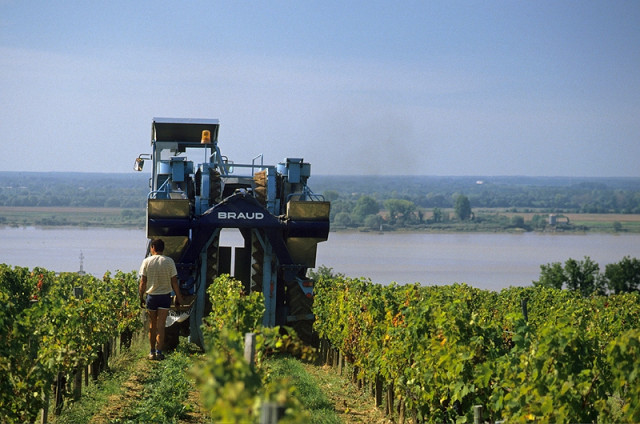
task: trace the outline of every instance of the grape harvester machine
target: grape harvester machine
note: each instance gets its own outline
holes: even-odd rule
[[[147,200],[146,235],[148,239],[162,238],[165,243],[164,254],[175,260],[181,293],[190,301],[188,305],[177,308],[185,320],[172,320],[166,331],[166,347],[176,346],[179,335],[189,335],[190,341],[203,347],[201,326],[203,318],[212,307],[205,290],[218,275],[229,274],[243,283],[246,292],[261,291],[264,295],[266,311],[262,320],[265,326],[287,325],[293,327],[303,338],[311,339],[313,281],[307,278],[307,269],[315,267],[317,244],[328,239],[330,203],[312,192],[306,183],[310,175],[310,164],[299,158],[287,158],[276,165],[263,165],[262,154],[254,158],[251,164],[235,164],[221,154],[218,144],[219,121],[215,119],[180,119],[154,118],[152,123],[151,154],[142,154],[136,159],[134,170],[141,171],[146,160],[152,163],[150,189]],[[222,246],[220,236],[223,231],[239,231],[242,241],[236,246]]]

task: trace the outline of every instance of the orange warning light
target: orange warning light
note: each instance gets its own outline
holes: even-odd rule
[[[204,130],[202,131],[201,144],[210,144],[211,142],[211,135],[209,130]]]

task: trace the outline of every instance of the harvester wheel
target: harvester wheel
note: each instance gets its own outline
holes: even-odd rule
[[[262,292],[263,286],[263,273],[264,249],[258,237],[258,233],[254,229],[251,236],[251,277],[250,288],[251,292]]]
[[[218,277],[219,272],[218,255],[218,249],[219,245],[220,233],[218,232],[211,244],[207,250],[207,261],[206,276],[205,299],[205,305],[204,316],[206,316],[211,312],[212,306],[211,301],[209,297],[206,293],[206,289],[211,285],[214,279]]]

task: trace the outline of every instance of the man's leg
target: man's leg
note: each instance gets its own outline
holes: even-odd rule
[[[158,351],[162,351],[164,347],[165,330],[167,315],[168,317],[168,309],[161,309],[159,308],[157,312],[157,322],[156,331],[157,333],[156,348]]]
[[[156,348],[157,330],[158,310],[148,310],[149,316],[149,338],[150,348],[151,352],[155,352]],[[163,325],[164,328],[164,322]]]

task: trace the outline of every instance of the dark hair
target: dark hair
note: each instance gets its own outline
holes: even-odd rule
[[[150,246],[154,248],[156,252],[160,253],[164,251],[164,243],[162,239],[153,239],[150,244]]]

